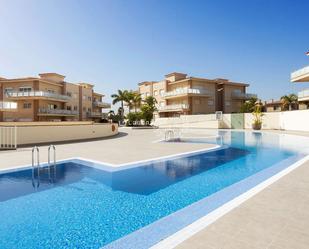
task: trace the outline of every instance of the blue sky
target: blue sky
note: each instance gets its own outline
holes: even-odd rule
[[[119,89],[135,89],[138,82],[149,80],[160,80],[168,73],[173,71],[184,72],[192,76],[211,78],[227,78],[231,80],[250,83],[249,92],[257,93],[264,100],[276,98],[288,93],[295,92],[303,88],[309,88],[309,84],[293,84],[289,82],[290,72],[309,64],[309,58],[304,53],[309,50],[308,15],[309,1],[303,0],[219,0],[215,1],[175,0],[116,0],[84,1],[72,0],[19,0],[0,0],[0,76],[9,77],[33,76],[43,72],[56,72],[66,75],[69,82],[85,81],[95,84],[97,90],[109,95]]]

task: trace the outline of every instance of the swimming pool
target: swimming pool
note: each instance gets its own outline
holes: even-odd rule
[[[113,168],[88,161],[77,159],[61,162],[53,169],[41,168],[39,180],[36,172],[33,177],[31,169],[0,173],[0,213],[2,217],[0,224],[0,248],[118,248],[148,248],[227,202],[304,157],[308,144],[307,139],[293,136],[284,136],[276,134],[228,131],[209,131],[218,135],[201,141],[223,145],[220,149],[204,152],[197,152],[154,161],[128,165],[120,168]],[[193,138],[190,142],[197,142]]]

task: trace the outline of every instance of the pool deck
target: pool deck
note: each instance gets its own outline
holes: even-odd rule
[[[309,161],[302,165],[240,205],[204,229],[180,244],[175,248],[182,249],[235,249],[296,249],[309,248]],[[159,130],[134,130],[122,127],[118,136],[113,138],[101,140],[57,145],[57,160],[75,157],[80,157],[115,164],[120,164],[142,160],[215,147],[209,144],[169,143],[156,143],[152,141],[162,139],[163,135]],[[0,151],[1,169],[9,168],[18,165],[29,165],[31,161],[31,148],[21,148],[16,151]],[[47,146],[40,146],[41,162],[47,161]],[[309,133],[274,131],[280,133],[309,136]]]
[[[162,130],[156,129],[141,129],[119,128],[120,132],[117,136],[104,139],[99,139],[95,141],[91,141],[76,143],[69,143],[56,145],[57,160],[61,160],[70,158],[77,157],[113,164],[116,167],[122,164],[150,159],[199,150],[206,149],[210,149],[216,147],[216,146],[209,144],[172,143],[160,143],[156,142],[164,137]],[[31,147],[25,147],[23,148],[18,148],[17,151],[0,151],[0,169],[4,169],[18,166],[31,165]],[[40,146],[40,162],[47,162],[48,158],[48,145]]]

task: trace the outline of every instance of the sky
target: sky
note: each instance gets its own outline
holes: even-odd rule
[[[309,48],[309,13],[309,0],[161,0],[4,0],[0,0],[0,77],[10,78],[36,75],[43,72],[54,72],[66,75],[67,82],[86,82],[94,84],[96,91],[106,94],[106,100],[110,102],[110,95],[120,89],[136,89],[139,82],[150,80],[154,81],[163,79],[165,74],[172,72],[182,72],[194,77],[217,78],[226,78],[232,81],[249,83],[250,87],[246,92],[257,93],[262,100],[277,99],[285,94],[294,93],[304,88],[309,88],[309,83],[296,84],[290,83],[290,73],[309,64],[309,57],[305,55]]]

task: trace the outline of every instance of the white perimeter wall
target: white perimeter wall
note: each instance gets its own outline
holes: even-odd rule
[[[223,128],[230,129],[231,127],[232,114],[224,114],[222,121],[215,121],[215,114],[208,114],[204,115],[184,115],[179,117],[167,118],[158,118],[154,121],[154,125],[161,127],[175,127],[198,128]],[[264,113],[263,120],[262,129],[278,129],[296,131],[309,131],[309,110],[295,110],[297,111],[275,112],[270,112]],[[244,116],[244,129],[252,129],[253,117],[251,113],[245,113]]]

